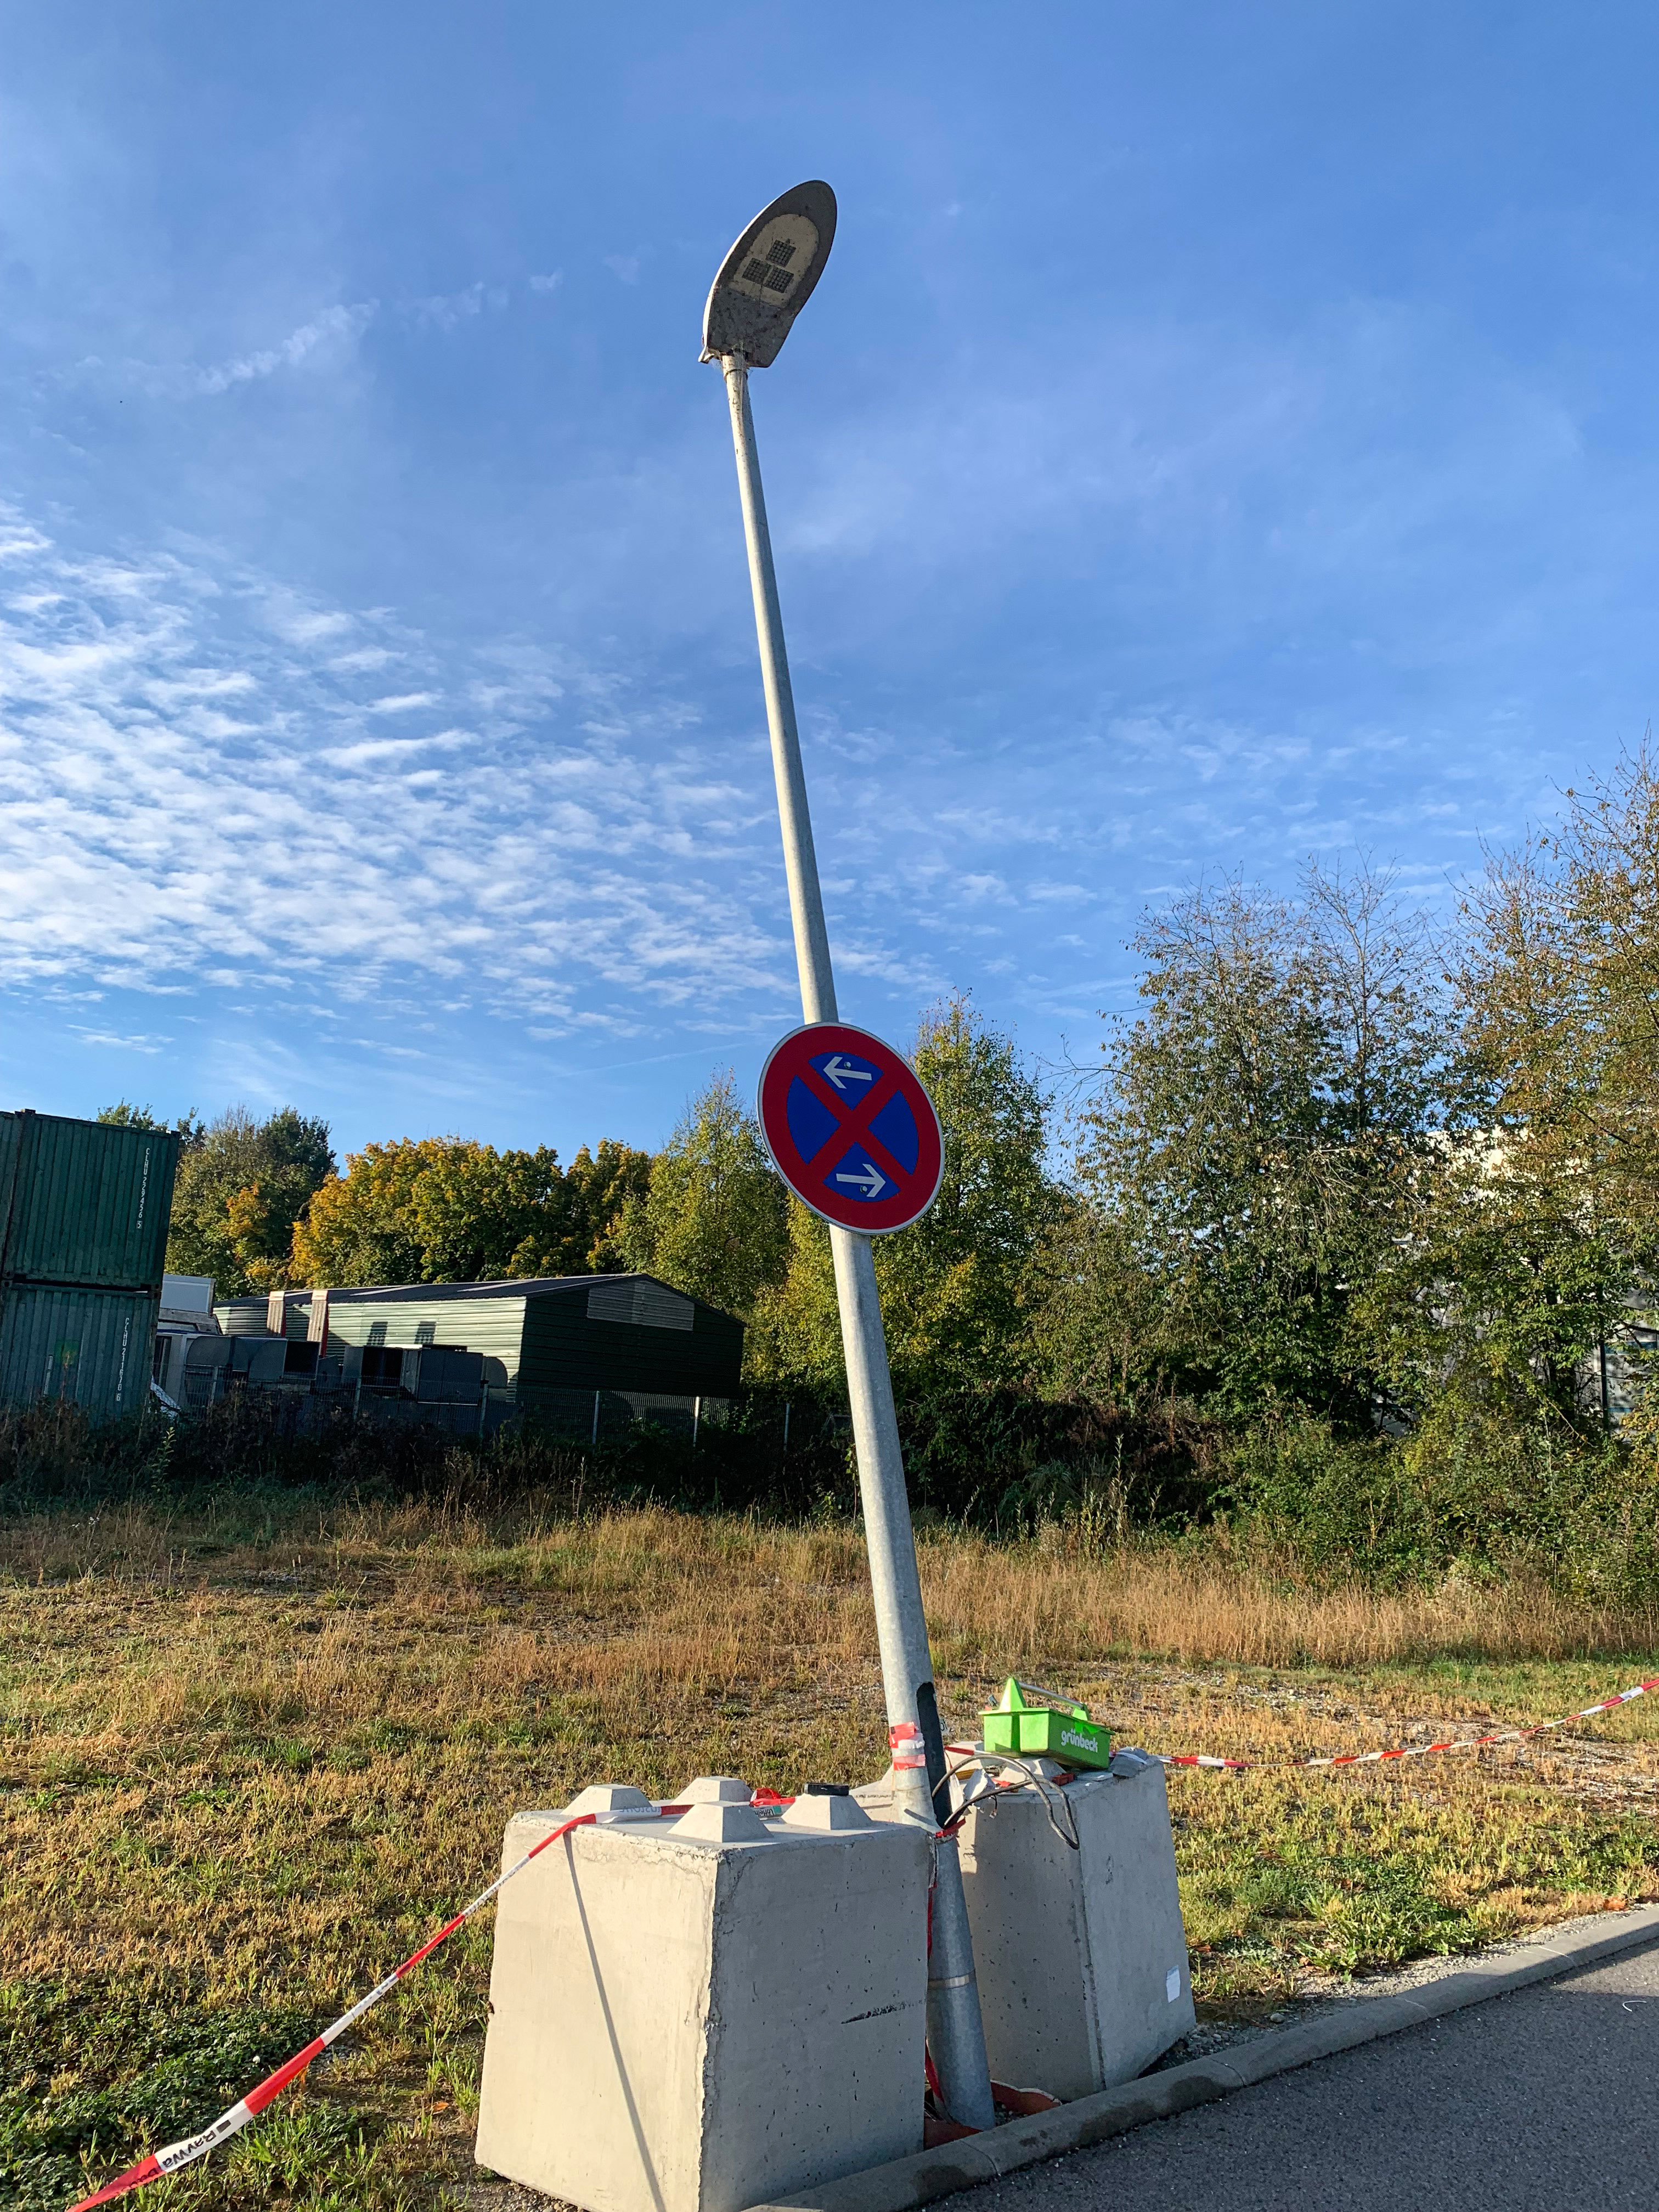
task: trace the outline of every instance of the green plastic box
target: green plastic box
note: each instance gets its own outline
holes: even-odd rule
[[[999,1705],[982,1713],[985,1749],[1030,1757],[1043,1756],[1077,1768],[1104,1769],[1111,1763],[1110,1733],[1105,1726],[1094,1723],[1083,1705],[1060,1694],[1042,1690],[1008,1677]]]

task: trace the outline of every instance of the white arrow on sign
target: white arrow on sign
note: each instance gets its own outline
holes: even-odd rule
[[[886,1186],[886,1180],[871,1162],[861,1173],[837,1173],[834,1180],[862,1189],[866,1198],[874,1199]]]
[[[874,1079],[872,1071],[859,1068],[842,1060],[838,1053],[825,1062],[823,1073],[842,1093],[848,1080],[867,1082]]]

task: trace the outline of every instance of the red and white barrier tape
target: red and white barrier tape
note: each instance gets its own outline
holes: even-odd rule
[[[1236,1759],[1199,1753],[1156,1755],[1166,1767],[1240,1771],[1267,1769],[1304,1771],[1330,1769],[1425,1757],[1434,1753],[1480,1749],[1500,1744],[1522,1741],[1569,1725],[1574,1721],[1594,1718],[1659,1689],[1659,1677],[1651,1678],[1579,1711],[1531,1727],[1496,1731],[1479,1736],[1353,1753],[1319,1756],[1302,1760]]]
[[[546,1849],[579,1826],[606,1821],[617,1815],[588,1813],[560,1824],[442,1926],[433,1936],[316,2038],[202,2131],[155,2152],[70,2208],[70,2212],[86,2212],[113,2202],[150,2182],[175,2172],[201,2159],[234,2136],[273,2103],[313,2062]],[[659,1807],[663,1818],[689,1811],[685,1805]]]

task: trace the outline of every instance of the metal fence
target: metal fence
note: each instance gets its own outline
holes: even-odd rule
[[[524,1408],[527,1414],[550,1431],[594,1447],[618,1440],[647,1424],[680,1436],[694,1447],[705,1424],[719,1425],[728,1417],[729,1400],[658,1393],[573,1389],[538,1391]]]
[[[532,1402],[520,1406],[513,1389],[488,1385],[477,1394],[456,1398],[417,1397],[395,1389],[307,1376],[268,1377],[217,1366],[185,1368],[179,1401],[181,1411],[198,1415],[230,1395],[245,1392],[274,1408],[284,1435],[316,1434],[339,1415],[388,1426],[428,1427],[459,1437],[486,1438],[521,1414],[554,1433],[593,1447],[617,1443],[648,1424],[679,1436],[694,1448],[705,1425],[720,1425],[729,1415],[730,1401],[655,1393],[576,1390],[538,1392]]]

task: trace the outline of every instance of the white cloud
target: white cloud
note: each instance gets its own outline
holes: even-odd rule
[[[398,714],[436,704],[436,695],[428,691],[385,696],[368,703],[366,711],[376,714]]]
[[[486,307],[498,311],[508,306],[511,295],[507,287],[479,280],[453,294],[428,296],[407,302],[401,312],[417,325],[448,332],[462,323],[478,317]]]
[[[375,300],[326,307],[275,343],[207,366],[182,362],[158,362],[131,358],[112,364],[96,356],[85,356],[70,374],[71,381],[115,382],[136,388],[149,398],[179,399],[216,396],[307,364],[323,368],[349,356],[380,309]]]
[[[149,1034],[121,1034],[82,1029],[75,1031],[82,1042],[92,1046],[139,1052],[149,1055],[158,1054],[174,1041],[170,1036]]]
[[[371,300],[349,306],[333,306],[301,325],[273,347],[263,349],[210,368],[197,372],[194,389],[204,394],[216,394],[237,385],[271,375],[283,368],[294,368],[320,349],[345,349],[355,344],[378,312],[378,302]]]
[[[0,560],[16,561],[33,558],[49,549],[50,541],[41,533],[15,516],[0,517]]]
[[[353,626],[350,617],[337,611],[326,611],[297,601],[290,592],[271,590],[262,596],[263,612],[267,626],[290,644],[307,647],[350,634]],[[388,656],[382,653],[374,665],[380,665]]]
[[[208,365],[128,359],[112,362],[100,356],[85,356],[69,374],[70,381],[125,384],[157,399],[214,397],[307,365],[323,367],[349,360],[367,331],[382,313],[381,301],[374,298],[325,307],[275,342]],[[417,328],[447,332],[490,310],[500,311],[511,304],[511,288],[480,279],[456,292],[392,302],[391,312]],[[529,278],[532,291],[550,294],[562,283],[561,272]],[[0,540],[0,558],[8,557],[11,547]]]
[[[684,736],[695,719],[680,702],[634,699],[618,677],[524,646],[453,654],[441,673],[429,647],[389,617],[309,605],[254,577],[212,575],[199,560],[76,558],[20,524],[5,533],[17,586],[0,628],[0,983],[172,990],[216,980],[263,992],[311,976],[349,1000],[392,991],[487,1006],[553,1026],[638,1019],[642,1001],[665,1006],[775,997],[787,974],[787,947],[754,911],[774,887],[752,865],[752,830],[768,800],[712,775]],[[440,708],[447,696],[465,700],[466,722],[405,738],[380,734],[388,717]],[[419,687],[388,695],[374,681],[392,664]]]
[[[473,732],[453,727],[426,737],[368,739],[347,745],[329,748],[320,756],[337,766],[353,766],[376,760],[392,761],[432,749],[452,749],[475,741]]]
[[[508,1018],[532,1036],[655,1037],[671,1024],[729,1039],[785,1025],[793,1014],[793,964],[758,698],[733,727],[705,727],[695,702],[552,641],[429,638],[388,610],[332,606],[228,565],[211,548],[91,557],[58,550],[25,515],[0,514],[0,987],[171,994],[211,985],[264,1006],[325,999],[349,1008],[351,1027],[466,1011]],[[1439,823],[1461,796],[1430,772],[1385,816],[1370,765],[1404,741],[1388,727],[1307,732],[1127,696],[1077,715],[1010,714],[1000,730],[972,702],[963,729],[893,701],[890,723],[842,722],[815,668],[806,753],[830,927],[848,1005],[890,1026],[950,984],[1020,975],[994,1003],[1006,1018],[1086,1003],[1142,901],[1216,863],[1282,874],[1316,848],[1417,846],[1431,811],[1443,852],[1475,812]],[[111,1031],[155,1016],[106,1012]]]

